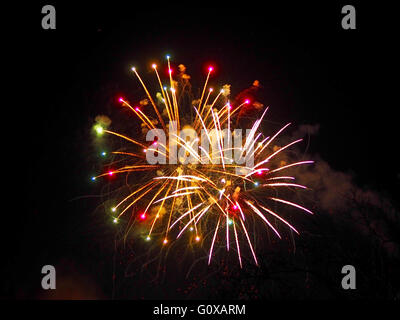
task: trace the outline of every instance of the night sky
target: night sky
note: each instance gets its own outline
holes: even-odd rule
[[[216,65],[215,84],[231,83],[234,95],[250,86],[255,79],[261,81],[263,103],[270,106],[269,121],[276,124],[292,121],[294,128],[303,124],[319,125],[319,132],[311,137],[307,152],[321,158],[334,170],[353,177],[353,184],[362,189],[374,192],[397,208],[400,176],[398,149],[398,118],[394,115],[399,103],[391,98],[398,90],[387,74],[393,73],[395,53],[393,47],[395,40],[388,12],[378,14],[373,5],[354,3],[357,11],[357,30],[341,29],[341,8],[348,2],[288,4],[262,4],[256,1],[240,2],[185,2],[173,5],[167,2],[142,4],[136,1],[128,4],[114,2],[107,3],[53,2],[57,13],[57,30],[41,29],[41,9],[45,2],[24,6],[10,46],[14,51],[11,64],[14,68],[11,92],[14,98],[9,107],[14,115],[3,120],[16,135],[6,131],[6,140],[11,139],[11,154],[4,154],[8,167],[3,167],[12,177],[6,202],[13,202],[12,209],[4,213],[5,240],[7,257],[3,266],[10,276],[3,279],[1,297],[22,299],[55,298],[109,299],[113,297],[125,299],[184,299],[183,288],[190,285],[177,278],[175,285],[146,282],[147,276],[123,279],[130,253],[126,251],[117,258],[117,290],[112,294],[112,277],[115,233],[111,224],[95,209],[100,205],[99,186],[91,183],[90,178],[99,165],[93,148],[91,130],[95,117],[99,114],[113,115],[117,97],[122,94],[133,97],[141,88],[129,69],[133,65],[144,69],[154,61],[162,62],[166,53],[171,54],[173,63],[186,65],[195,85],[200,86],[205,76],[205,66],[209,63]],[[391,265],[399,262],[399,254],[390,258],[382,257],[383,268],[375,272],[377,279],[384,269],[388,283],[394,279],[390,291],[383,283],[378,291],[371,292],[376,287],[366,285],[354,294],[335,294],[317,284],[309,298],[392,298],[400,294],[399,272],[391,271]],[[68,288],[51,294],[40,289],[41,267],[46,264],[54,265],[58,271],[58,286]],[[208,290],[193,294],[192,298],[225,298],[222,281]],[[259,280],[259,294],[248,293],[249,298],[283,298],[283,293],[274,294],[261,287],[269,285]],[[300,289],[302,275],[292,275],[294,280],[286,286],[293,289],[291,298],[304,298]],[[340,280],[340,268],[346,261],[340,258],[332,263],[332,271]],[[246,270],[246,276],[235,276],[236,269],[230,280],[257,274],[260,279],[268,278],[264,272]],[[328,229],[329,219],[322,214],[316,224]],[[358,260],[351,256],[348,263],[356,261],[362,266],[367,257]]]

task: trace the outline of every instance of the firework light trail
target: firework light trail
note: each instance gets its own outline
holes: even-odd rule
[[[93,181],[103,177],[109,177],[126,179],[128,175],[135,173],[135,182],[110,210],[114,224],[122,220],[139,222],[143,241],[156,241],[162,246],[167,246],[173,241],[189,241],[208,248],[208,265],[212,262],[216,243],[224,243],[227,251],[234,248],[241,268],[243,264],[243,247],[247,248],[251,259],[258,265],[251,223],[263,224],[281,239],[277,225],[281,224],[298,234],[297,228],[272,209],[273,205],[281,204],[281,209],[291,207],[313,215],[309,209],[285,199],[277,198],[276,193],[277,188],[307,189],[302,185],[294,183],[295,177],[287,175],[287,169],[313,163],[313,161],[304,161],[281,165],[273,160],[283,152],[302,140],[297,140],[275,149],[271,148],[273,142],[290,124],[286,124],[271,137],[265,137],[259,128],[268,109],[264,110],[260,118],[256,120],[245,136],[231,134],[232,126],[232,121],[240,109],[251,103],[247,99],[233,107],[224,97],[223,89],[216,94],[208,85],[214,69],[209,67],[201,95],[189,108],[193,108],[193,116],[188,119],[188,112],[180,103],[178,83],[174,79],[169,55],[167,56],[168,76],[164,84],[156,64],[152,65],[159,87],[158,100],[153,98],[136,68],[132,68],[133,74],[141,85],[150,103],[146,106],[132,106],[125,98],[119,98],[119,102],[131,112],[147,131],[165,132],[165,139],[155,138],[150,142],[146,135],[133,138],[111,130],[100,124],[93,126],[98,136],[106,134],[114,136],[126,144],[125,151],[118,150],[111,153],[117,159],[105,172],[93,177]],[[150,162],[151,156],[162,161]],[[128,224],[127,233],[131,230],[133,223]]]

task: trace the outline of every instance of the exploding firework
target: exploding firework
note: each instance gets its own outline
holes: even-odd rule
[[[142,137],[132,137],[109,130],[108,126],[99,122],[93,127],[99,136],[106,134],[115,136],[127,145],[111,153],[116,159],[104,173],[91,178],[96,180],[102,177],[122,178],[129,182],[125,194],[120,193],[117,203],[110,207],[114,224],[124,219],[128,221],[126,234],[134,228],[140,228],[144,241],[157,241],[162,247],[184,238],[192,243],[208,247],[208,265],[212,260],[216,243],[223,243],[228,251],[234,247],[241,268],[243,264],[243,246],[258,266],[252,224],[265,224],[278,238],[282,238],[278,225],[284,226],[294,232],[299,233],[293,225],[272,209],[276,205],[292,207],[313,214],[310,210],[296,203],[276,196],[277,188],[306,189],[303,185],[294,183],[295,177],[285,175],[289,168],[314,162],[303,161],[286,164],[275,160],[281,153],[302,140],[296,140],[281,147],[273,146],[273,142],[291,123],[286,124],[272,136],[265,136],[261,131],[261,125],[268,108],[264,112],[242,136],[241,128],[234,127],[241,109],[252,103],[247,99],[234,105],[230,103],[227,92],[229,85],[217,92],[207,86],[214,67],[209,67],[200,98],[191,100],[188,106],[181,103],[190,78],[184,72],[186,68],[180,64],[180,83],[174,80],[169,56],[167,56],[168,86],[164,86],[156,64],[152,65],[160,90],[154,100],[135,67],[131,69],[142,86],[147,97],[139,106],[132,106],[125,98],[119,98],[119,102],[133,113],[142,126]]]

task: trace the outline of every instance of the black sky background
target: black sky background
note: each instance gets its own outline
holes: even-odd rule
[[[394,39],[388,15],[380,14],[376,6],[356,3],[357,17],[357,30],[343,30],[340,25],[343,2],[287,4],[253,2],[196,3],[186,2],[179,4],[157,3],[94,3],[52,2],[57,11],[57,30],[41,30],[41,8],[45,3],[29,4],[21,8],[24,18],[10,44],[15,51],[11,65],[15,66],[12,109],[17,113],[6,120],[22,136],[11,145],[18,153],[17,163],[8,163],[9,170],[16,170],[23,175],[11,188],[15,208],[6,214],[12,217],[12,225],[4,224],[8,241],[16,245],[8,248],[5,266],[9,273],[1,294],[5,297],[30,298],[38,297],[41,276],[40,269],[44,264],[70,264],[83,275],[91,275],[91,287],[99,287],[100,296],[109,298],[111,257],[101,253],[101,246],[94,239],[104,227],[94,223],[90,214],[98,204],[96,198],[77,201],[70,200],[98,192],[90,181],[95,165],[91,152],[90,131],[94,116],[108,113],[108,106],[100,104],[110,91],[128,95],[139,87],[129,70],[132,64],[143,70],[154,61],[161,61],[168,52],[174,61],[185,64],[191,77],[202,80],[205,65],[210,61],[216,65],[215,83],[230,83],[235,94],[257,79],[262,83],[265,104],[270,106],[269,120],[279,123],[293,121],[294,126],[302,124],[320,124],[320,133],[312,138],[309,152],[320,154],[334,169],[354,174],[357,185],[377,190],[398,204],[399,176],[399,156],[394,152],[398,147],[397,119],[395,113],[399,103],[390,99],[396,91],[393,80],[386,75],[394,72]],[[105,274],[96,274],[101,269]]]

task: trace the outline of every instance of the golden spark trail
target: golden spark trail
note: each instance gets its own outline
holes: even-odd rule
[[[237,248],[238,257],[240,265],[240,268],[242,268],[242,262],[241,258],[240,249],[238,238],[237,232],[236,230],[236,226],[234,222],[233,224],[234,232]]]
[[[151,121],[146,122],[146,121],[138,111],[139,109],[137,110],[134,108],[128,103],[122,99],[119,100],[123,101],[123,104],[127,105],[141,120],[148,128],[149,129],[153,129],[155,128]]]
[[[143,144],[132,139],[120,134],[104,129],[103,131],[106,133],[108,133],[122,138],[135,144],[140,146],[144,148],[145,148],[147,147]]]
[[[166,127],[164,122],[159,112],[157,107],[156,107],[155,103],[150,94],[148,91],[148,90],[141,78],[136,70],[136,68],[132,68],[132,69],[136,75],[143,87],[154,109],[165,131],[166,131]]]
[[[245,202],[249,205],[260,218],[275,232],[280,239],[281,239],[281,237],[279,233],[265,217],[257,208],[248,201],[246,200]]]
[[[160,87],[163,97],[167,112],[170,122],[172,121],[171,114],[169,108],[169,106],[167,102],[169,102],[169,100],[167,101],[166,95],[164,89],[159,75],[157,70],[157,66],[154,64],[153,63],[153,68],[155,71]]]
[[[214,235],[212,241],[211,247],[209,253],[208,265],[210,265],[211,260],[212,256],[213,249],[216,237],[217,234],[220,221],[220,217],[219,217],[215,230]]]
[[[269,199],[279,202],[283,203],[296,207],[305,211],[311,214],[315,214],[313,212],[297,204],[284,200],[276,198],[270,197],[269,198]]]

